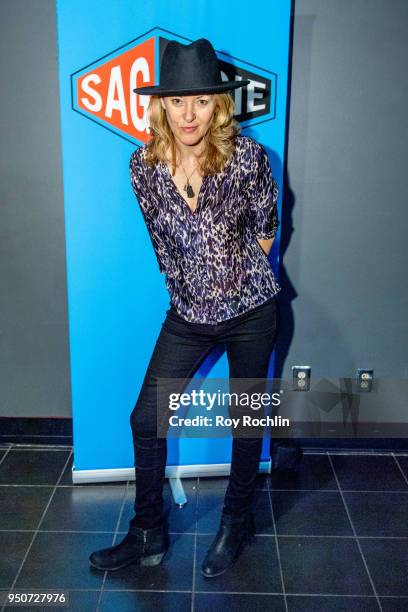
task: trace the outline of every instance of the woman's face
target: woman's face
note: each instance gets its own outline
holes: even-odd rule
[[[210,126],[215,109],[215,104],[214,95],[193,95],[189,96],[177,96],[161,97],[160,100],[163,107],[166,111],[167,120],[175,138],[183,144],[192,146],[198,144],[203,138]]]

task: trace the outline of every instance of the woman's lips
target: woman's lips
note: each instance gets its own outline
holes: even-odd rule
[[[193,132],[197,129],[198,126],[193,126],[195,127],[182,127],[181,129],[188,133]]]

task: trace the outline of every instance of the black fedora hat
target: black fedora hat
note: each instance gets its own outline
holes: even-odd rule
[[[160,67],[160,85],[140,87],[132,90],[140,95],[157,95],[161,96],[176,95],[188,95],[196,93],[220,93],[247,85],[250,80],[234,81],[222,81],[218,60],[214,49],[210,41],[205,38],[201,38],[187,45],[172,40],[168,43],[164,51]]]

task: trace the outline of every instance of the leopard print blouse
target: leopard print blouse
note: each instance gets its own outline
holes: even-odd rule
[[[165,281],[170,297],[171,305],[182,318],[193,323],[216,324],[244,313],[268,300],[282,289],[275,279],[268,257],[257,242],[257,237],[267,239],[275,236],[279,223],[277,211],[278,185],[272,174],[268,156],[263,146],[250,137],[238,135],[235,142],[235,151],[221,172],[203,178],[194,213],[178,191],[166,163],[160,161],[153,167],[146,166],[144,160],[147,144],[134,151],[130,159],[130,177],[155,253],[161,273],[165,274]]]

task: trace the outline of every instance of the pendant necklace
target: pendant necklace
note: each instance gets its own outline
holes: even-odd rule
[[[187,193],[187,197],[192,199],[195,195],[194,191],[189,181],[192,175],[197,169],[197,166],[192,172],[188,178],[187,174],[183,166],[180,161],[180,164],[183,170],[186,177],[187,181],[183,188],[183,190]]]

